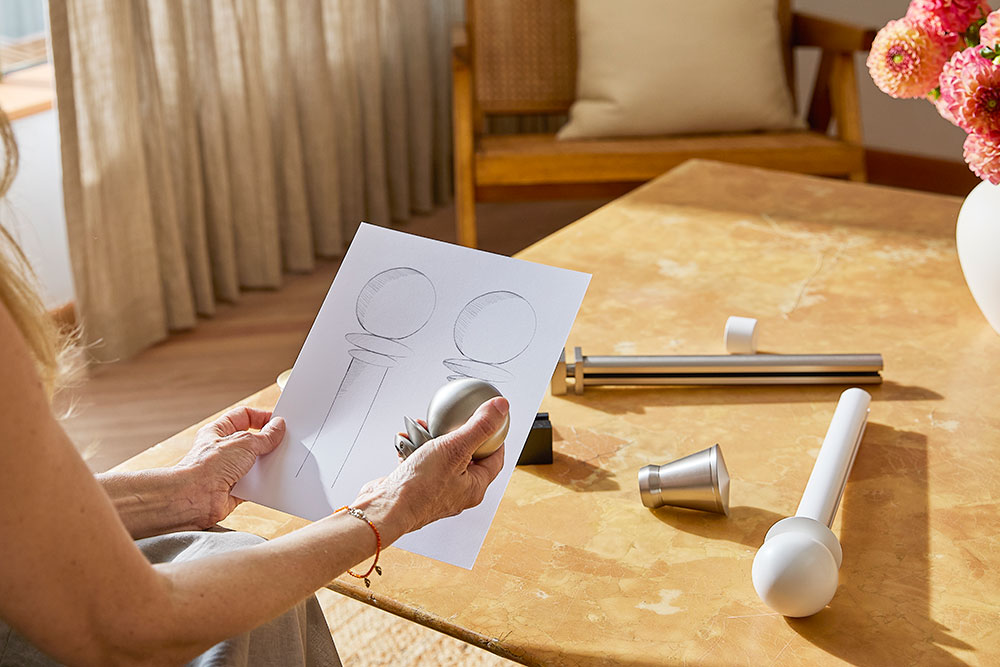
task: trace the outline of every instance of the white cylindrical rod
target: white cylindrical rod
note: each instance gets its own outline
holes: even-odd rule
[[[845,390],[839,401],[797,510],[796,515],[811,518],[829,527],[832,525],[866,425],[871,397],[866,391],[856,387]]]

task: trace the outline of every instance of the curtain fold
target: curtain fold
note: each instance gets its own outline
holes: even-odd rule
[[[280,269],[273,167],[271,160],[270,134],[262,128],[258,113],[264,100],[254,75],[256,44],[243,44],[244,32],[251,38],[257,33],[249,24],[253,19],[240,22],[233,0],[213,0],[208,3],[218,71],[219,90],[215,91],[220,97],[225,133],[230,182],[234,240],[240,286],[249,287],[277,287],[280,283]]]
[[[289,59],[284,5],[270,0],[258,0],[257,5],[260,34],[261,64],[272,141],[278,216],[284,267],[289,271],[304,272],[312,270],[315,264],[304,167],[302,142],[299,133],[297,104],[294,85],[288,75],[291,67]]]
[[[311,271],[317,256],[340,257],[361,220],[382,224],[398,223],[448,200],[451,188],[449,39],[451,25],[462,18],[461,0],[50,0],[49,7],[62,147],[67,225],[77,290],[77,307],[92,354],[101,361],[127,357],[164,338],[168,330],[195,327],[198,317],[214,314],[218,301],[235,302],[244,288],[279,288],[284,271]]]
[[[353,75],[358,85],[360,104],[360,118],[359,127],[362,137],[361,161],[364,167],[365,207],[368,215],[375,219],[388,220],[390,215],[388,175],[386,164],[386,134],[383,101],[381,39],[378,23],[379,3],[375,0],[342,0],[341,11],[349,11],[347,39],[355,57]]]
[[[145,161],[149,198],[167,326],[173,329],[191,328],[195,323],[194,300],[190,284],[170,157],[158,76],[149,31],[149,17],[146,5],[141,3],[134,6],[132,14],[132,39],[136,45],[134,60],[137,72],[139,113],[142,127],[141,135]]]
[[[101,351],[100,358],[110,360],[129,356],[166,336],[167,320],[143,145],[143,127],[139,109],[138,76],[132,51],[133,37],[131,12],[115,11],[116,0],[62,3],[54,0],[49,4],[57,98],[61,107],[71,105],[72,112],[61,111],[59,115],[67,228],[73,266],[76,294],[88,327],[88,341]]]
[[[149,24],[159,26],[158,30],[150,32],[164,128],[171,172],[173,192],[181,235],[183,240],[191,290],[197,312],[202,315],[212,315],[216,308],[205,216],[205,196],[199,156],[198,129],[193,93],[195,88],[189,76],[187,50],[185,46],[183,5],[172,0],[157,0],[149,3]]]
[[[213,292],[219,300],[233,302],[238,299],[240,286],[237,265],[231,190],[222,106],[219,96],[218,69],[212,32],[210,6],[202,0],[181,0],[183,4],[183,22],[187,68],[192,84],[193,113],[198,128],[196,154],[200,167],[199,179],[204,183],[205,201],[204,205],[205,229],[212,273]],[[87,315],[86,304],[80,304],[83,315]],[[169,4],[175,0],[160,0]]]
[[[316,251],[322,256],[336,256],[341,252],[344,241],[344,224],[339,207],[340,186],[338,152],[338,135],[331,115],[337,101],[326,62],[322,10],[319,0],[298,0],[284,4],[288,13],[287,37],[290,50],[289,62],[298,102],[298,117],[303,144],[305,162],[308,166],[305,181]]]
[[[350,17],[342,2],[322,2],[322,20],[326,30],[325,53],[330,79],[338,101],[333,108],[333,118],[337,141],[339,164],[352,166],[340,175],[340,204],[341,214],[345,220],[355,220],[365,216],[365,191],[363,170],[363,136],[359,129],[362,117],[360,95],[356,74],[357,60],[354,54]]]

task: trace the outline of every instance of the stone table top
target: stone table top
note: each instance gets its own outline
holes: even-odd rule
[[[828,607],[809,619],[785,619],[759,602],[750,580],[751,561],[770,524],[794,512],[843,386],[787,387],[588,388],[584,396],[548,396],[539,409],[549,412],[554,426],[554,463],[516,470],[473,571],[468,571],[391,548],[382,555],[383,574],[369,591],[344,575],[330,588],[527,664],[568,665],[740,664],[846,662],[857,664],[996,664],[1000,659],[1000,523],[997,460],[1000,456],[1000,338],[981,315],[963,281],[955,250],[954,223],[961,200],[952,198],[693,160],[519,253],[521,258],[595,274],[569,341],[590,354],[723,354],[722,327],[730,314],[758,318],[761,351],[788,353],[879,352],[885,357],[884,384],[872,387],[871,417],[833,528],[845,551],[838,592]],[[730,517],[669,508],[650,511],[640,504],[636,475],[642,465],[667,461],[720,443],[732,477]],[[306,522],[247,502],[224,525],[274,538]],[[172,464],[188,449],[195,426],[123,464],[132,469]],[[269,408],[279,396],[274,385],[247,400]]]

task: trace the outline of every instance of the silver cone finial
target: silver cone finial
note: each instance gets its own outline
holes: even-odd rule
[[[648,465],[641,468],[638,474],[639,489],[643,505],[652,509],[667,505],[718,513],[728,516],[730,479],[720,447],[716,445],[663,465]]]

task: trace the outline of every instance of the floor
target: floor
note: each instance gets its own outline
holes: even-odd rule
[[[70,411],[63,424],[94,472],[103,471],[209,415],[270,384],[281,371],[291,367],[340,263],[324,260],[312,274],[288,276],[285,286],[279,291],[254,291],[245,293],[238,304],[221,306],[216,316],[201,322],[195,330],[177,333],[131,360],[95,367],[84,382],[63,392],[56,408]],[[460,664],[465,665],[497,665],[510,663],[477,648],[328,591],[319,594],[345,663],[360,665]],[[479,205],[480,245],[483,249],[509,256],[602,205],[604,200],[583,201]],[[454,209],[450,206],[411,220],[401,229],[423,236],[454,242]]]

